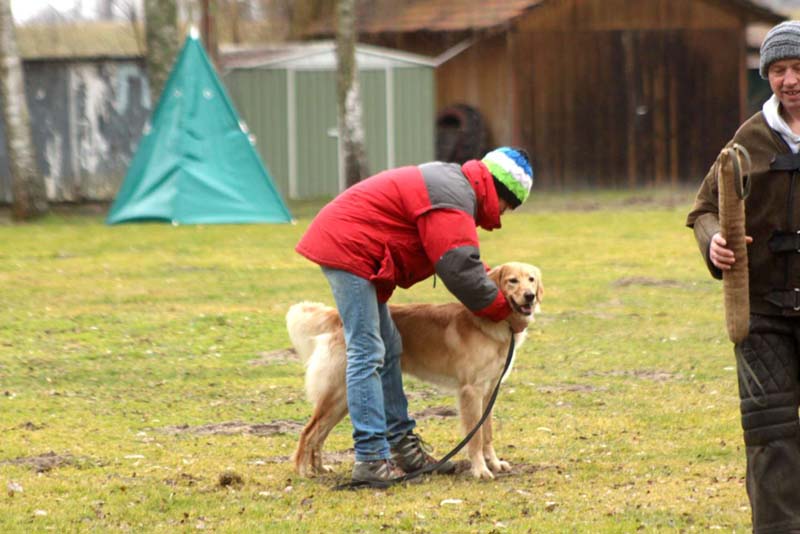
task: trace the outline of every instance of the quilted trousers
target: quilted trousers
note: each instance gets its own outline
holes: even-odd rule
[[[757,534],[800,533],[800,426],[798,420],[798,404],[800,397],[800,319],[757,315],[751,315],[749,336],[735,347],[738,368],[741,420],[743,429],[747,463],[746,484],[752,515],[753,532]]]

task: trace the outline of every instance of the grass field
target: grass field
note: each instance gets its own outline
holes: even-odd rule
[[[283,351],[289,346],[283,320],[287,306],[302,299],[332,301],[320,270],[292,251],[318,205],[294,205],[297,225],[181,226],[151,224],[105,227],[101,216],[60,212],[34,224],[0,223],[0,532],[417,532],[421,533],[588,532],[748,532],[749,522],[734,362],[724,329],[720,285],[708,276],[685,220],[692,192],[635,192],[538,193],[524,209],[505,218],[503,230],[481,234],[483,258],[491,265],[516,259],[541,266],[546,290],[541,312],[501,392],[495,414],[497,453],[513,464],[513,473],[480,483],[463,474],[381,491],[333,492],[330,486],[348,478],[351,466],[349,422],[338,425],[325,448],[335,473],[316,479],[296,478],[287,461],[311,406],[304,400],[302,364]],[[406,385],[420,433],[442,454],[459,441],[458,417],[425,416],[455,405],[452,396],[410,379]],[[393,297],[394,302],[453,300],[441,283],[424,282]]]

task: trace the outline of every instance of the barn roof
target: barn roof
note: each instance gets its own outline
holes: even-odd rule
[[[726,0],[735,5],[738,4],[741,8],[755,16],[761,20],[749,20],[749,22],[770,22],[774,24],[786,20],[788,12],[786,8],[781,10],[775,8],[773,4],[765,3],[765,0]]]
[[[408,3],[398,2],[378,2],[384,5],[371,7],[365,14],[362,30],[369,33],[419,31],[457,31],[467,29],[488,29],[504,24],[522,14],[528,9],[540,4],[547,0],[487,0],[480,2],[472,0],[416,0]]]
[[[522,14],[529,9],[548,0],[418,0],[358,0],[357,22],[359,32],[368,33],[429,31],[435,32],[458,31],[469,29],[490,29],[504,24]],[[329,35],[334,32],[332,21],[326,20],[313,25],[308,33]]]
[[[367,34],[419,32],[448,32],[474,30],[487,30],[503,26],[529,10],[552,0],[479,0],[358,0],[357,24],[359,32]],[[777,23],[785,18],[779,14],[753,0],[708,0],[723,3],[742,10],[751,18],[757,21]],[[327,20],[312,25],[308,35],[329,35],[333,33],[332,21]]]
[[[145,48],[144,43],[144,34],[142,28],[129,23],[109,22],[81,22],[65,24],[20,25],[16,29],[16,33],[20,55],[24,60],[80,59],[106,57],[129,58],[143,56]]]

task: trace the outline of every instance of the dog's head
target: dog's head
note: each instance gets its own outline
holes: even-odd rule
[[[514,313],[532,318],[534,312],[539,312],[544,290],[540,268],[529,264],[518,262],[510,262],[497,266],[487,274],[497,285],[508,301]]]

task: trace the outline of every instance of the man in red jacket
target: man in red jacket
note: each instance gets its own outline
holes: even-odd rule
[[[498,322],[509,318],[511,310],[504,296],[489,278],[480,257],[477,226],[490,230],[501,227],[500,216],[508,209],[514,209],[528,198],[534,177],[527,153],[519,148],[502,147],[488,153],[482,160],[470,160],[463,165],[435,162],[384,171],[347,189],[319,212],[297,246],[296,251],[321,266],[330,285],[343,323],[347,350],[347,387],[348,407],[353,427],[356,460],[352,480],[383,488],[393,479],[436,462],[424,449],[421,439],[413,431],[415,423],[408,414],[399,360],[403,345],[386,303],[396,287],[406,288],[436,273],[448,289],[475,314]],[[452,472],[454,466],[448,462],[438,472]]]

